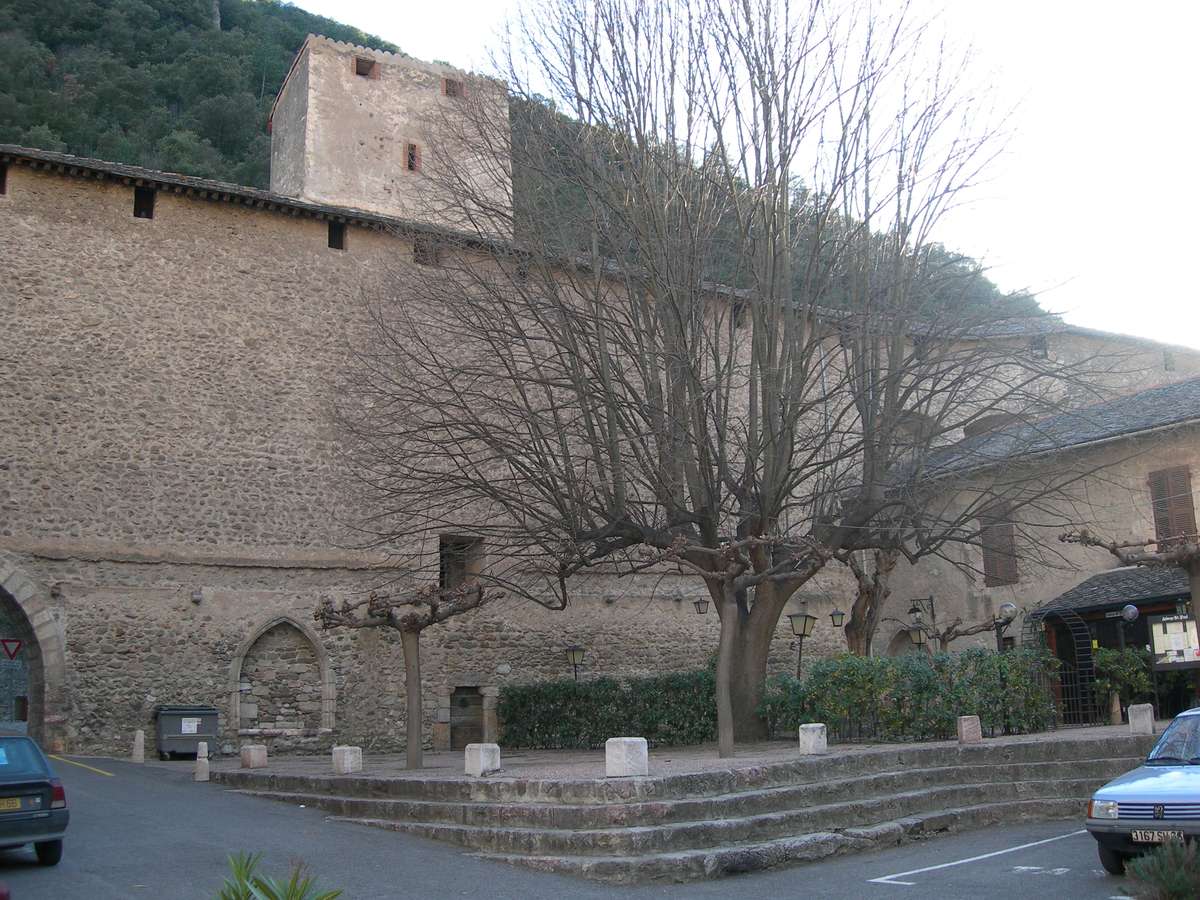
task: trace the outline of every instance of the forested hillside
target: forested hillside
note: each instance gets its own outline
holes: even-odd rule
[[[303,38],[311,32],[384,49],[397,50],[384,40],[274,0],[0,0],[0,143],[13,143],[263,187],[268,186],[270,141],[264,126],[274,97]]]

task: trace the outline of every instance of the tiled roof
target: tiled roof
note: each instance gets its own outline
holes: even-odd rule
[[[1107,441],[1165,427],[1200,421],[1200,377],[1149,389],[1083,408],[972,437],[931,453],[925,465],[925,477],[935,478],[962,473],[1019,458]]]
[[[1063,607],[1079,611],[1117,607],[1141,601],[1191,597],[1188,575],[1179,566],[1134,566],[1115,569],[1094,576],[1038,608]]]

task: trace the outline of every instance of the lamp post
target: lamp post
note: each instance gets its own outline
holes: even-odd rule
[[[996,637],[996,648],[998,653],[1004,652],[1003,636],[1005,631],[1011,624],[1017,616],[1018,610],[1014,603],[1006,602],[1001,605],[998,610],[997,616],[994,621],[994,626]]]
[[[817,619],[806,611],[798,613],[789,614],[788,618],[794,635],[797,639],[796,644],[798,652],[796,676],[799,680],[801,676],[802,650],[803,642],[806,637],[810,636]]]
[[[577,646],[569,646],[565,651],[568,663],[572,665],[574,672],[574,678],[577,683],[578,677],[579,666],[582,665],[585,653],[584,648]]]
[[[911,643],[918,648],[923,648],[927,639],[926,626],[923,620],[923,616],[927,609],[932,626],[936,626],[936,618],[933,595],[926,598],[914,598],[911,602],[908,614],[913,618],[907,629]]]
[[[836,606],[830,613],[830,617],[833,627],[838,628],[843,626],[846,614],[838,608]]]
[[[700,598],[693,601],[696,613],[702,615],[706,614],[709,604],[709,599]]]

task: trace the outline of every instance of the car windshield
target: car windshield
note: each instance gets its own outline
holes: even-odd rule
[[[1200,764],[1200,715],[1177,717],[1168,727],[1147,758],[1146,763],[1162,765],[1177,764]]]
[[[45,778],[50,774],[43,755],[28,738],[0,737],[0,781],[10,781],[35,777]]]

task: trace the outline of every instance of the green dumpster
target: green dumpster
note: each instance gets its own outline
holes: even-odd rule
[[[156,730],[156,743],[160,758],[165,760],[179,754],[196,756],[199,742],[207,742],[210,755],[214,753],[217,745],[219,712],[216,707],[195,705],[161,705],[155,708]]]

